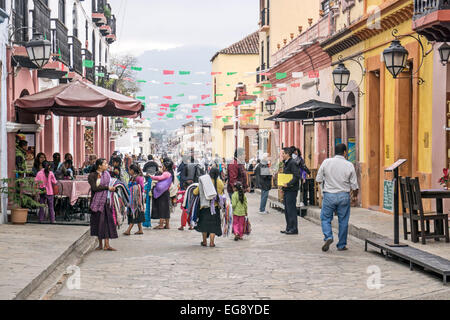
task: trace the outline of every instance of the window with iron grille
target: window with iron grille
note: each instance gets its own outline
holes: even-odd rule
[[[65,0],[59,0],[58,3],[58,16],[59,20],[65,24]]]
[[[324,12],[326,15],[330,10],[330,2],[332,1],[328,0],[324,0],[326,1],[322,1],[321,6],[321,8]]]
[[[5,4],[6,0],[0,0],[0,8],[4,10],[6,9],[6,2]]]
[[[16,30],[15,35],[15,41],[20,43],[21,42],[28,42],[28,30],[24,28],[28,27],[27,11],[28,13],[27,4],[27,0],[14,0],[14,14],[13,19],[14,29]]]

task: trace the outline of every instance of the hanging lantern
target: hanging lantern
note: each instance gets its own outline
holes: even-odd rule
[[[338,67],[334,70],[332,74],[333,76],[333,80],[334,84],[336,87],[340,92],[348,85],[350,77],[350,71],[345,67],[344,63],[339,63]]]
[[[276,103],[272,100],[270,100],[265,103],[266,109],[270,115],[274,115],[273,114],[276,108]]]
[[[448,64],[450,55],[450,46],[446,43],[444,43],[439,49],[440,59],[441,57],[441,63],[445,66]]]
[[[390,47],[384,50],[383,55],[387,70],[392,74],[395,80],[401,72],[406,68],[407,64],[407,59],[409,54],[407,50],[402,46],[399,40],[395,39],[391,43]]]
[[[122,127],[123,129],[123,124],[124,124],[122,119],[120,118],[119,118],[115,120],[115,125],[116,131],[121,131]]]
[[[44,39],[42,34],[38,33],[35,33],[32,40],[26,43],[25,46],[30,60],[40,69],[47,64],[50,58],[51,50],[51,44],[49,40]]]

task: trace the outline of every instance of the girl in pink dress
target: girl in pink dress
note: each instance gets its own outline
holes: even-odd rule
[[[51,169],[51,162],[44,161],[42,165],[43,169],[38,172],[35,179],[36,182],[40,183],[39,188],[45,189],[45,193],[40,195],[40,203],[43,204],[47,203],[49,209],[50,219],[51,223],[55,223],[54,200],[54,195],[53,184],[57,183],[56,179]],[[39,211],[39,215],[40,223],[43,223],[45,216],[43,207],[41,207]]]

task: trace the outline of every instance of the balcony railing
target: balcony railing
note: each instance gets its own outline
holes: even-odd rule
[[[109,77],[108,76],[107,68],[104,66],[96,66],[96,72],[100,74],[103,74],[103,76],[98,76],[97,79],[97,86],[99,86],[105,88],[106,88],[106,82],[107,82]]]
[[[93,83],[95,83],[95,69],[93,68],[85,68],[85,78]],[[84,51],[84,60],[91,60],[92,62],[93,57],[92,53],[88,50],[87,49],[83,49]]]
[[[51,25],[50,10],[44,2],[40,0],[34,0],[33,21],[33,25],[34,31],[43,34],[46,39],[50,40],[51,34]]]
[[[83,73],[83,69],[81,43],[76,37],[70,37],[71,39],[70,49],[71,57],[71,64],[75,72],[79,73],[81,76]]]
[[[97,0],[97,6],[95,12],[98,13],[104,13],[106,4],[107,3],[106,0]],[[94,1],[96,0],[92,0]]]
[[[419,18],[432,12],[439,10],[450,10],[450,1],[446,0],[414,0],[414,18]]]
[[[270,24],[270,9],[268,8],[264,8],[261,12],[261,27],[265,26],[269,26]]]
[[[116,35],[116,20],[115,15],[111,15],[111,17],[107,18],[107,26],[108,24],[111,28],[111,34]]]
[[[66,26],[58,19],[51,19],[54,24],[54,28],[52,30],[52,45],[53,53],[60,54],[59,60],[69,67],[70,64],[70,51],[68,41],[68,30]]]
[[[26,6],[24,5],[26,0],[22,0],[20,1],[16,1],[16,7],[13,11],[12,17],[13,19],[12,23],[15,31],[14,36],[14,41],[17,43],[22,44],[26,43],[29,39],[28,38],[28,30],[23,27],[28,27],[28,21],[27,17]]]
[[[283,59],[287,59],[289,58],[298,52],[303,48],[303,44],[322,40],[328,38],[333,32],[333,26],[330,13],[322,18],[317,23],[313,25],[306,31],[301,34],[291,41],[291,42],[274,54],[272,55],[271,62],[272,67],[282,62]]]

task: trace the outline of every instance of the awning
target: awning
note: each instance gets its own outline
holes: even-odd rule
[[[344,107],[337,104],[333,104],[316,100],[311,100],[297,106],[281,112],[278,114],[268,118],[265,120],[283,122],[298,121],[312,119],[312,120],[320,118],[336,116],[343,115],[347,113],[353,109],[349,107]]]
[[[99,115],[105,116],[124,117],[137,117],[144,109],[141,101],[127,97],[118,93],[102,88],[81,80],[78,80],[67,84],[63,84],[51,89],[45,90],[35,94],[17,99],[14,104],[18,110],[28,113],[35,114],[48,114],[52,113],[58,116],[81,117],[95,117]]]

